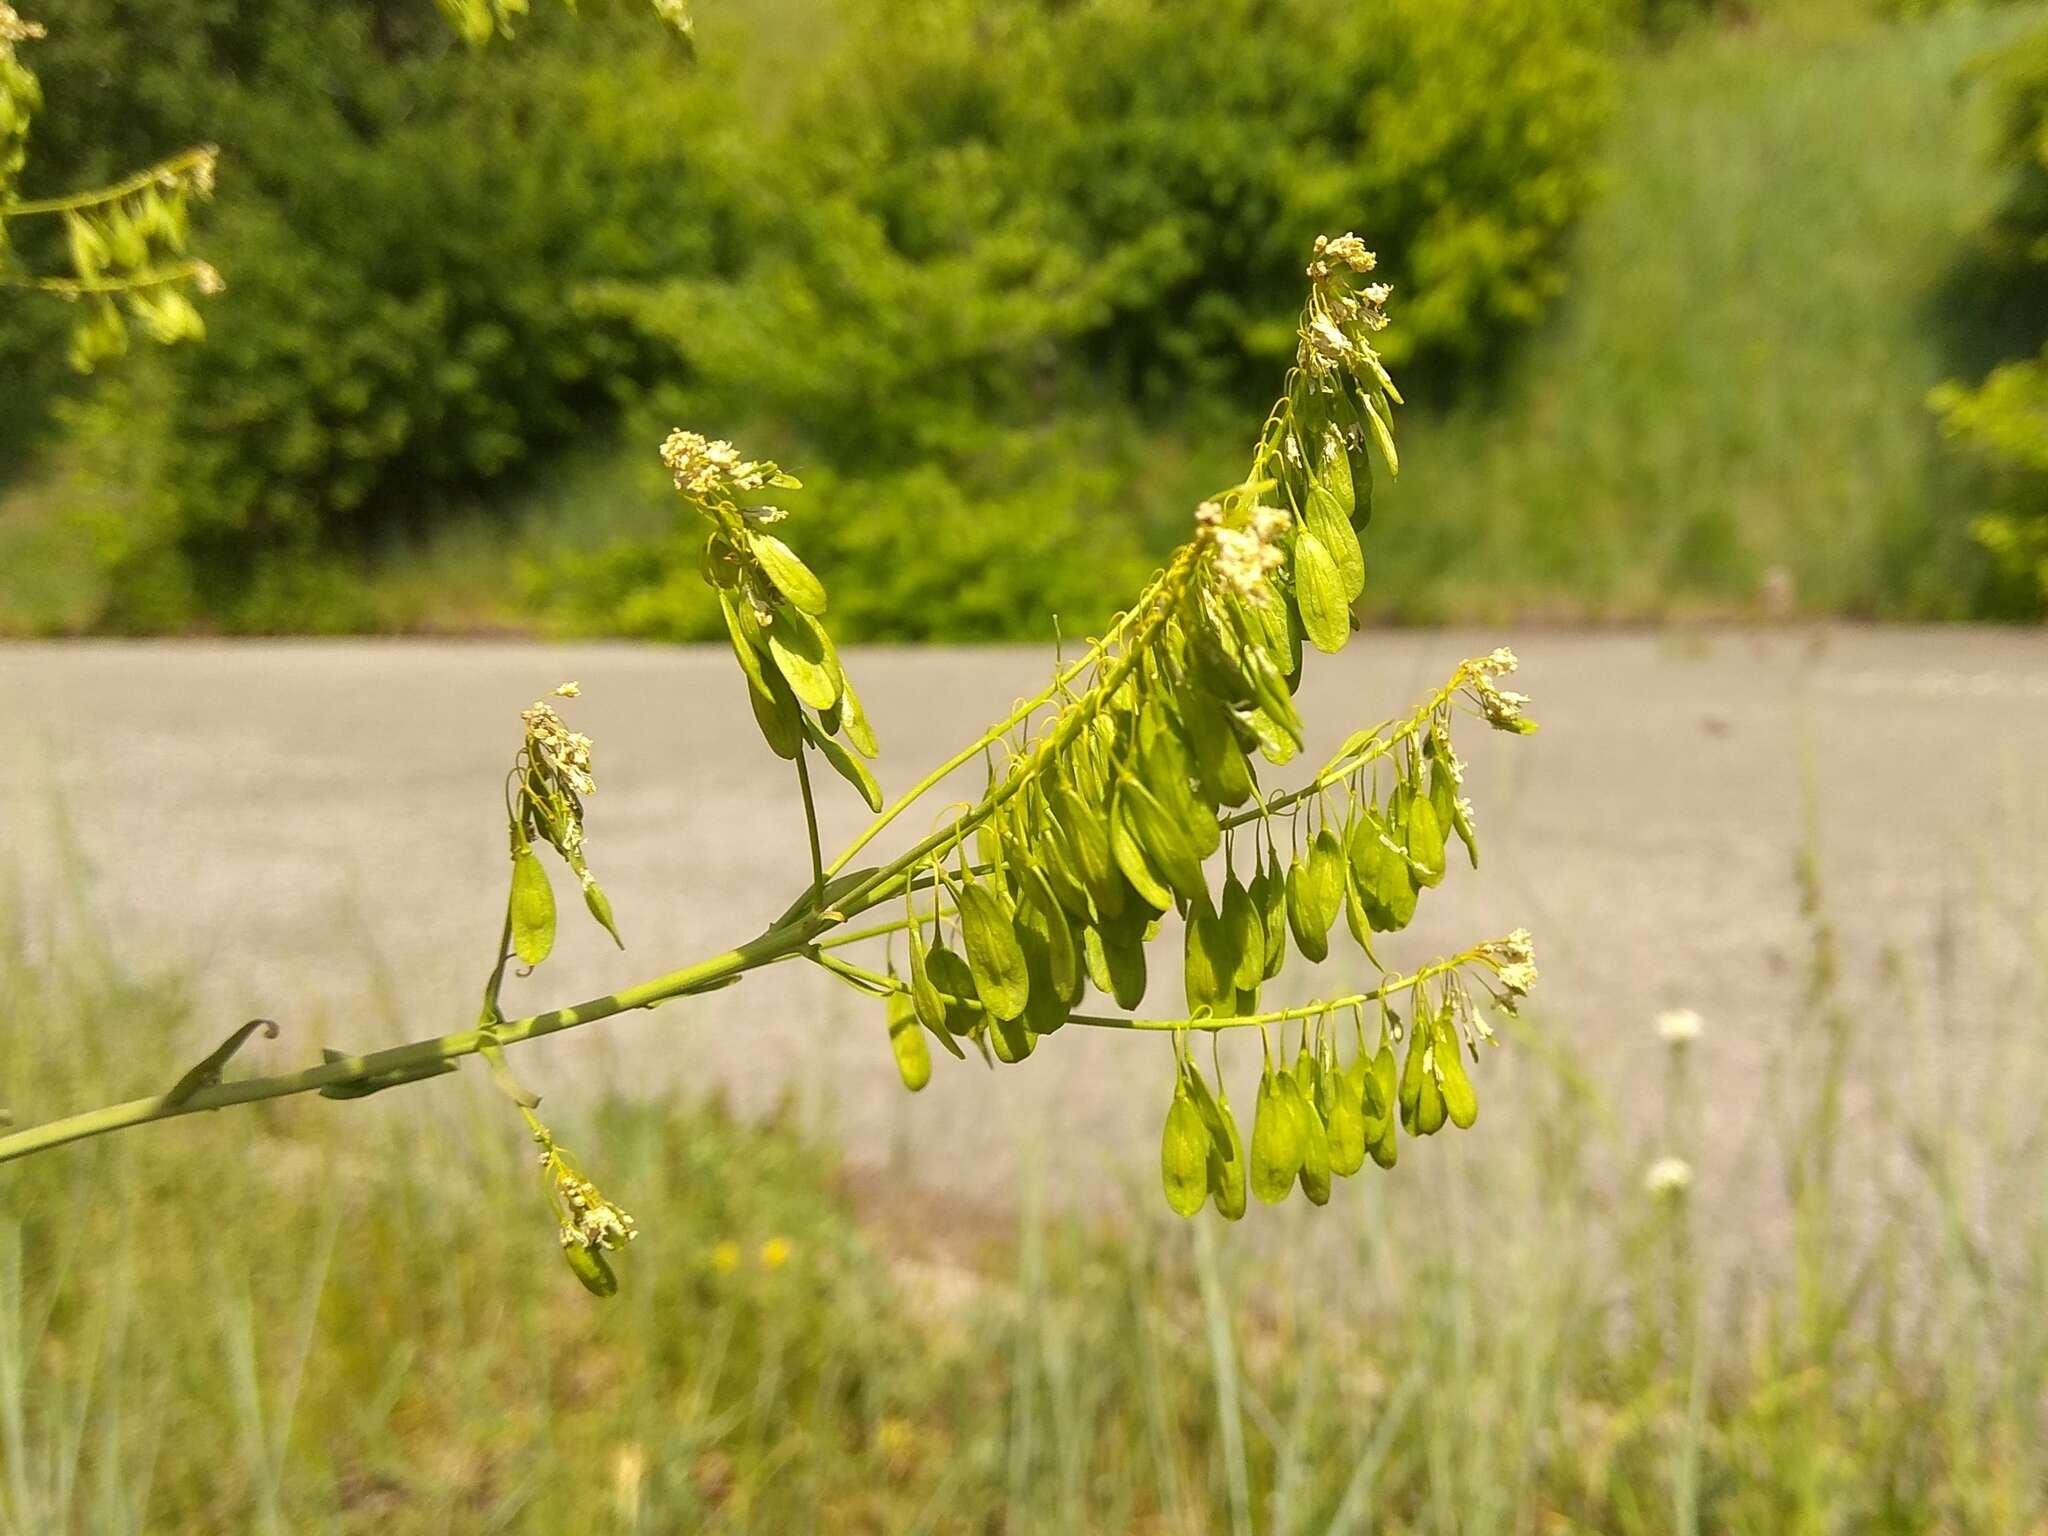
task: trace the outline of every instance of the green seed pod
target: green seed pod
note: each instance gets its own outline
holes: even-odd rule
[[[955,1038],[977,1034],[986,1026],[987,1014],[979,1005],[979,993],[970,968],[960,955],[941,943],[934,943],[926,958],[926,966],[931,982],[946,1004],[945,1028]]]
[[[1256,784],[1251,766],[1227,719],[1225,706],[1220,700],[1196,687],[1186,691],[1184,709],[1195,767],[1203,795],[1212,803],[1233,806],[1243,805],[1251,796]]]
[[[1246,1209],[1246,1170],[1243,1144],[1227,1098],[1219,1098],[1216,1107],[1227,1141],[1228,1153],[1212,1152],[1208,1167],[1209,1186],[1217,1211],[1227,1220],[1235,1221],[1242,1218]]]
[[[1434,1065],[1436,1053],[1433,1046],[1425,1050],[1425,1067],[1418,1094],[1413,1127],[1416,1134],[1426,1136],[1435,1134],[1447,1121],[1447,1107],[1437,1069]]]
[[[1390,1045],[1382,1042],[1373,1059],[1372,1074],[1379,1103],[1383,1106],[1383,1130],[1379,1137],[1369,1143],[1369,1153],[1380,1167],[1389,1169],[1396,1165],[1398,1151],[1397,1070],[1394,1053]]]
[[[805,736],[847,782],[854,786],[872,811],[878,812],[882,809],[883,797],[878,783],[865,763],[823,730],[814,726],[807,720],[800,720],[800,726]]]
[[[1400,1118],[1403,1128],[1413,1132],[1423,1085],[1429,1076],[1424,1066],[1428,1029],[1426,1023],[1419,1019],[1410,1036],[1402,1070],[1399,1091]]]
[[[1310,870],[1309,861],[1305,858],[1295,861],[1286,874],[1286,902],[1287,924],[1297,950],[1312,963],[1322,962],[1328,955],[1327,930],[1318,929],[1313,894],[1309,891]]]
[[[1141,900],[1154,911],[1163,911],[1175,903],[1175,889],[1163,877],[1163,866],[1155,868],[1155,859],[1139,829],[1140,816],[1138,801],[1150,797],[1130,776],[1125,776],[1119,788],[1110,825],[1110,844],[1114,860],[1122,876]],[[1150,805],[1145,820],[1156,814],[1162,822],[1164,813],[1158,813],[1155,801]],[[1199,877],[1199,863],[1193,867]]]
[[[1147,962],[1144,944],[1144,924],[1120,919],[1084,933],[1084,952],[1087,956],[1091,975],[1101,989],[1113,997],[1120,1008],[1135,1009],[1142,1001],[1147,987]]]
[[[1365,585],[1365,571],[1360,541],[1335,496],[1320,483],[1310,490],[1304,513],[1304,529],[1318,540],[1332,557],[1347,608],[1361,596]]]
[[[1410,799],[1405,827],[1405,846],[1413,877],[1425,885],[1436,886],[1445,875],[1445,845],[1443,828],[1431,799],[1417,794]]]
[[[1020,921],[1015,932],[1025,957],[1029,987],[1026,1006],[1019,1020],[1033,1036],[1053,1034],[1067,1022],[1069,1007],[1055,980],[1051,945],[1037,913],[1027,921]]]
[[[550,881],[544,868],[527,843],[520,841],[514,849],[510,900],[509,904],[514,950],[522,964],[531,967],[543,962],[551,951],[556,931],[556,905]]]
[[[583,896],[587,909],[593,918],[612,936],[616,945],[623,950],[623,942],[616,927],[611,906],[607,897],[595,880],[586,873],[582,877]]]
[[[822,629],[810,616],[794,608],[781,610],[767,632],[768,652],[798,700],[818,711],[829,710],[838,700],[843,676]]]
[[[1468,1074],[1457,1044],[1453,1041],[1447,1044],[1438,1056],[1444,1073],[1440,1091],[1449,1122],[1460,1129],[1470,1129],[1476,1122],[1478,1111],[1476,1092]]]
[[[1365,1159],[1367,1143],[1367,1123],[1362,1110],[1362,1096],[1359,1082],[1353,1075],[1328,1072],[1324,1080],[1329,1090],[1324,1108],[1331,1171],[1338,1176],[1349,1177],[1359,1172]]]
[[[1079,878],[1101,918],[1113,918],[1120,912],[1125,885],[1111,846],[1110,820],[1095,807],[1086,803],[1062,781],[1054,780],[1048,786],[1048,803],[1056,820],[1065,832]]]
[[[1305,633],[1312,644],[1325,653],[1340,652],[1349,637],[1351,617],[1343,581],[1334,557],[1314,532],[1304,527],[1296,539],[1294,553],[1295,593]]]
[[[1283,1077],[1269,1067],[1263,1076],[1258,1095],[1249,1164],[1250,1186],[1253,1194],[1264,1203],[1277,1204],[1284,1200],[1299,1176],[1303,1157],[1302,1132],[1280,1087]]]
[[[1331,1159],[1326,1128],[1311,1099],[1301,1091],[1297,1075],[1287,1075],[1280,1080],[1280,1091],[1297,1128],[1301,1154],[1298,1176],[1302,1190],[1311,1203],[1320,1206],[1328,1202],[1331,1192]]]
[[[589,1292],[601,1298],[609,1298],[617,1293],[618,1281],[603,1251],[572,1240],[564,1245],[562,1251],[570,1269]]]
[[[1256,990],[1265,977],[1266,943],[1263,922],[1246,886],[1241,883],[1233,870],[1226,880],[1220,915],[1227,941],[1235,959],[1233,986],[1238,991]]]
[[[790,603],[807,614],[820,615],[826,611],[827,601],[824,586],[803,561],[782,541],[764,532],[749,530],[747,537],[749,548],[773,587]]]
[[[919,1021],[954,1057],[964,1059],[964,1053],[948,1026],[947,1006],[931,976],[926,948],[917,924],[913,921],[908,930],[912,1006]]]
[[[1034,925],[1047,943],[1049,977],[1053,994],[1069,1009],[1080,1000],[1086,980],[1080,948],[1063,906],[1058,899],[1043,867],[1028,867],[1023,886]]]
[[[1190,1017],[1223,1016],[1234,1011],[1237,956],[1234,937],[1205,895],[1189,909],[1185,926],[1184,975],[1186,1005]]]
[[[1165,1122],[1161,1155],[1162,1180],[1169,1206],[1182,1217],[1192,1217],[1206,1201],[1209,1192],[1208,1168],[1212,1147],[1210,1134],[1196,1105],[1191,1100],[1184,1085],[1178,1085]]]
[[[1344,897],[1345,853],[1336,833],[1325,825],[1316,834],[1310,845],[1305,876],[1309,920],[1320,927],[1327,948],[1327,936],[1337,917]]]
[[[1271,861],[1263,859],[1251,887],[1250,894],[1258,911],[1265,944],[1265,957],[1261,979],[1272,980],[1282,972],[1287,954],[1287,934],[1286,893],[1282,870],[1276,855]]]
[[[911,1092],[921,1091],[929,1082],[931,1074],[931,1058],[913,1003],[905,993],[891,993],[886,1004],[886,1018],[891,1049],[904,1086]]]
[[[878,752],[878,743],[860,700],[851,682],[842,676],[842,694],[840,705],[844,734],[856,752],[867,759],[874,759]]]
[[[1002,897],[986,886],[968,881],[954,890],[967,956],[967,963],[976,985],[978,998],[996,1019],[1011,1020],[1021,1017],[1029,997],[1029,977],[1024,953],[1018,941],[1016,930]]]
[[[1035,1049],[1037,1036],[1022,1019],[992,1019],[987,1037],[997,1059],[1006,1064],[1014,1064],[1028,1058]]]

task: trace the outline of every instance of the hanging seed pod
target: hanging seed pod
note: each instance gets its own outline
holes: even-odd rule
[[[1299,1176],[1303,1159],[1302,1131],[1279,1084],[1288,1080],[1268,1066],[1258,1092],[1249,1166],[1251,1192],[1266,1205],[1283,1202]]]
[[[1333,555],[1313,532],[1304,527],[1295,542],[1295,592],[1305,634],[1311,643],[1326,654],[1341,651],[1350,633],[1350,613],[1341,575]]]
[[[1251,766],[1228,721],[1224,703],[1197,687],[1188,689],[1183,696],[1183,708],[1196,774],[1203,796],[1213,804],[1240,806],[1250,799],[1256,783]]]
[[[1121,781],[1114,805],[1110,827],[1110,848],[1119,871],[1137,897],[1153,911],[1162,911],[1174,905],[1176,888],[1163,878],[1163,869],[1157,869],[1140,827],[1141,819],[1156,828],[1169,824],[1145,789],[1127,775]],[[1200,871],[1198,862],[1193,865],[1198,885]],[[1141,801],[1149,802],[1142,814],[1139,808]],[[1180,834],[1171,831],[1168,835],[1177,840]]]
[[[804,719],[799,722],[805,736],[847,782],[854,786],[872,811],[879,813],[883,806],[883,797],[878,783],[864,762],[850,752],[833,737]]]
[[[913,921],[907,931],[910,964],[911,1002],[918,1021],[955,1057],[964,1059],[964,1053],[948,1026],[947,1007],[931,976],[926,948],[917,923]]]
[[[607,932],[619,948],[623,949],[623,941],[617,930],[609,900],[595,879],[586,870],[581,873],[583,895],[586,907],[590,914]]]
[[[1147,987],[1147,965],[1144,923],[1134,903],[1122,916],[1084,933],[1084,953],[1097,986],[1113,997],[1121,1008],[1134,1009],[1142,1002]]]
[[[1208,1167],[1209,1188],[1218,1213],[1228,1220],[1240,1220],[1246,1212],[1246,1172],[1244,1150],[1237,1125],[1226,1097],[1219,1097],[1215,1106],[1227,1141],[1227,1152],[1212,1151]]]
[[[796,609],[784,609],[767,631],[768,653],[798,700],[816,710],[829,710],[839,699],[842,673],[822,629],[807,615]]]
[[[945,1004],[945,1029],[955,1038],[976,1035],[985,1027],[988,1015],[981,1006],[978,989],[968,963],[957,953],[941,943],[934,943],[926,957],[926,966],[931,982]]]
[[[1029,985],[1026,1006],[1019,1020],[1033,1036],[1055,1033],[1067,1020],[1069,1006],[1055,981],[1051,947],[1040,915],[1030,910],[1028,902],[1016,929],[1016,936],[1025,957]]]
[[[1269,859],[1263,855],[1249,893],[1258,914],[1265,947],[1262,979],[1271,980],[1277,977],[1284,967],[1287,951],[1287,930],[1286,893],[1283,874],[1276,855]]]
[[[1015,1020],[1022,1015],[1029,997],[1029,977],[1024,953],[1019,943],[1015,926],[1001,896],[984,885],[968,881],[953,890],[969,967],[981,1002],[992,1016],[999,1020]]]
[[[1229,1016],[1234,1011],[1237,956],[1235,937],[1205,895],[1189,909],[1185,926],[1184,972],[1185,996],[1189,1017]]]
[[[1442,881],[1446,869],[1444,832],[1433,802],[1427,795],[1409,796],[1405,826],[1405,848],[1413,877],[1423,885],[1434,886]]]
[[[1303,526],[1331,556],[1339,581],[1348,619],[1348,609],[1362,594],[1365,583],[1364,561],[1359,538],[1334,495],[1320,483],[1310,489],[1304,513]]]
[[[1319,928],[1327,951],[1327,937],[1336,920],[1345,895],[1345,853],[1336,833],[1328,825],[1319,829],[1311,843],[1307,857],[1306,882],[1307,918],[1311,925]]]
[[[749,548],[770,583],[791,604],[808,615],[821,615],[826,611],[827,599],[824,586],[803,561],[783,541],[763,532],[749,529],[746,536]]]
[[[1349,1177],[1359,1172],[1365,1159],[1367,1143],[1367,1123],[1363,1106],[1363,1080],[1371,1076],[1363,1054],[1354,1061],[1351,1071],[1339,1072],[1326,1069],[1322,1078],[1325,1094],[1320,1106],[1323,1110],[1328,1137],[1331,1171],[1338,1176]]]
[[[1403,1064],[1399,1090],[1400,1117],[1403,1128],[1413,1133],[1424,1082],[1430,1078],[1425,1066],[1425,1058],[1428,1048],[1426,1014],[1418,1007],[1418,1023],[1410,1036]]]
[[[1369,1141],[1368,1151],[1377,1165],[1385,1169],[1394,1167],[1398,1156],[1397,1071],[1395,1057],[1390,1045],[1383,1041],[1374,1056],[1372,1066],[1373,1088],[1367,1091],[1375,1094],[1380,1110],[1381,1135]]]
[[[1281,1078],[1279,1087],[1287,1111],[1296,1126],[1301,1155],[1298,1177],[1303,1192],[1312,1204],[1320,1206],[1328,1202],[1331,1192],[1331,1160],[1326,1128],[1311,1099],[1300,1088],[1298,1075],[1288,1074]]]
[[[1476,1122],[1478,1111],[1476,1092],[1467,1072],[1455,1027],[1452,1006],[1447,999],[1438,1027],[1438,1047],[1435,1058],[1441,1074],[1441,1092],[1447,1118],[1458,1129],[1470,1129]]]
[[[931,1058],[913,1003],[905,993],[891,993],[886,1003],[886,1021],[891,1048],[903,1085],[912,1093],[920,1091],[930,1082]]]
[[[551,884],[542,864],[522,838],[515,843],[509,907],[514,951],[523,965],[533,967],[544,961],[551,951],[556,931],[556,906]]]
[[[1255,992],[1265,977],[1266,943],[1263,923],[1247,889],[1232,870],[1225,883],[1220,918],[1231,954],[1235,957],[1232,984],[1237,992]]]
[[[1048,805],[1065,833],[1079,879],[1100,917],[1113,919],[1121,910],[1125,884],[1111,848],[1110,820],[1080,798],[1062,781],[1055,779],[1047,785]]]
[[[1286,909],[1287,923],[1295,948],[1313,964],[1325,960],[1328,952],[1327,931],[1317,927],[1313,893],[1309,891],[1310,871],[1309,858],[1303,857],[1293,863],[1286,875]]]
[[[840,703],[841,723],[847,740],[860,755],[871,760],[878,755],[878,742],[851,681],[842,675],[842,691]]]
[[[1199,1211],[1209,1195],[1209,1161],[1212,1151],[1211,1134],[1184,1083],[1179,1081],[1164,1126],[1161,1156],[1161,1174],[1168,1204],[1179,1215],[1190,1218]]]
[[[572,1241],[563,1246],[564,1257],[571,1271],[589,1292],[601,1298],[608,1298],[616,1294],[618,1287],[617,1278],[602,1250]]]
[[[765,639],[745,602],[729,591],[721,590],[717,594],[733,651],[748,685],[749,700],[759,726],[772,751],[785,760],[793,760],[801,745],[797,702],[778,671],[763,666]]]
[[[1085,982],[1082,955],[1064,907],[1055,895],[1051,881],[1042,867],[1025,865],[1024,889],[1033,925],[1046,940],[1048,977],[1052,996],[1069,1009],[1080,1000]]]

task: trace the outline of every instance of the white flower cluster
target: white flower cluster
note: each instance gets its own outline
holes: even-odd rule
[[[1266,578],[1286,562],[1278,541],[1292,523],[1285,509],[1262,505],[1253,506],[1240,527],[1228,524],[1222,507],[1216,502],[1204,502],[1196,509],[1197,537],[1206,540],[1214,550],[1212,567],[1220,583],[1245,601],[1261,608],[1271,600]]]
[[[678,428],[670,433],[661,446],[661,459],[670,470],[678,489],[694,500],[707,501],[737,492],[755,492],[768,484],[775,466],[765,461],[744,460],[729,441],[707,439],[701,435]]]
[[[22,18],[5,0],[0,0],[0,43],[11,44],[39,39],[46,35],[46,30],[42,24]]]
[[[1496,976],[1508,995],[1510,1007],[1532,991],[1539,974],[1533,958],[1533,939],[1527,928],[1518,928],[1504,939],[1492,941],[1480,946],[1480,954],[1493,968]]]
[[[1528,695],[1499,688],[1497,679],[1518,669],[1518,659],[1510,649],[1501,646],[1486,657],[1470,661],[1466,664],[1474,699],[1484,717],[1494,728],[1519,732],[1533,729],[1533,724],[1525,719],[1523,711],[1531,701]]]
[[[630,1215],[603,1196],[596,1186],[560,1163],[551,1151],[543,1154],[543,1162],[553,1161],[556,1186],[566,1209],[561,1225],[560,1240],[564,1248],[575,1244],[583,1247],[617,1250],[637,1236],[636,1224]]]
[[[570,731],[552,706],[540,700],[522,713],[530,748],[545,767],[564,781],[579,795],[593,794],[596,788],[592,771],[591,739],[583,733]],[[572,683],[555,690],[557,697],[575,697],[580,690]]]

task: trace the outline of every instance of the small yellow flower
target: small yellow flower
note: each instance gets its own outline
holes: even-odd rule
[[[778,1237],[769,1240],[762,1245],[760,1252],[760,1262],[765,1269],[772,1271],[779,1269],[789,1260],[792,1251],[790,1243],[785,1239]]]
[[[718,1243],[712,1253],[712,1261],[714,1269],[721,1274],[730,1274],[738,1268],[741,1260],[741,1251],[737,1242],[725,1240]]]

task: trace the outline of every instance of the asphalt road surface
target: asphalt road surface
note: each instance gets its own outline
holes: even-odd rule
[[[1621,1145],[1654,1152],[1664,1051],[1650,1022],[1660,1009],[1689,1005],[1707,1019],[1693,1062],[1705,1087],[1705,1174],[1739,1186],[1772,1165],[1756,1150],[1767,1104],[1816,1037],[1798,859],[1812,848],[1839,956],[1841,997],[1859,1028],[1847,1115],[1852,1127],[1900,1095],[1998,1091],[2044,1055],[2040,959],[2048,944],[2048,636],[2032,631],[1837,628],[1665,633],[1369,632],[1340,658],[1313,663],[1304,712],[1328,748],[1352,727],[1403,710],[1467,655],[1514,643],[1542,733],[1520,741],[1464,730],[1486,861],[1476,876],[1459,865],[1390,950],[1414,961],[1524,923],[1536,932],[1544,981],[1529,1014],[1535,1038],[1486,1062],[1477,1082],[1528,1086],[1547,1045],[1615,1115]],[[519,1012],[601,993],[748,938],[786,905],[807,872],[793,773],[758,741],[724,650],[514,643],[305,643],[0,645],[0,868],[32,925],[86,922],[133,968],[172,966],[194,977],[209,1033],[261,1013],[286,1027],[249,1060],[275,1069],[308,1061],[322,1043],[363,1049],[469,1024],[504,900],[501,783],[524,705],[569,677],[585,690],[569,713],[597,742],[589,847],[630,947],[620,955],[565,897],[558,957],[507,997]],[[522,1075],[571,1103],[610,1081],[637,1091],[720,1088],[750,1107],[791,1091],[867,1165],[908,1162],[920,1179],[969,1199],[1008,1194],[1028,1164],[1058,1198],[1083,1201],[1152,1166],[1169,1073],[1165,1041],[1072,1029],[1002,1074],[939,1056],[931,1088],[912,1099],[897,1086],[878,1011],[810,968],[786,964],[728,991],[558,1037],[520,1052]],[[848,654],[882,743],[884,788],[899,789],[1041,681],[1050,658],[1039,651],[930,649]],[[852,793],[824,780],[826,835],[836,847],[863,824]],[[172,1063],[136,1061],[135,1092],[170,1080]],[[1178,994],[1172,975],[1154,979],[1154,1003]],[[1251,1074],[1257,1052],[1243,1043],[1232,1072]],[[463,1091],[451,1081],[407,1090],[430,1097]]]

